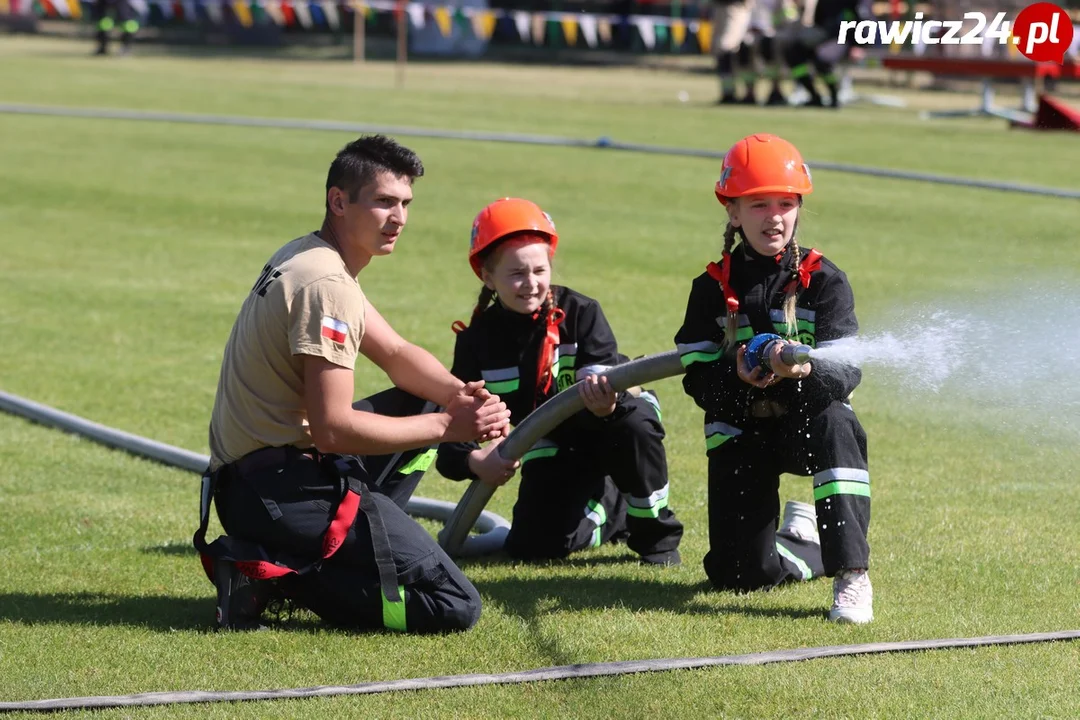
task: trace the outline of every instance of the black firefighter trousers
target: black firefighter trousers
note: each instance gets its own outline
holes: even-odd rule
[[[719,589],[746,591],[770,588],[788,581],[806,580],[823,575],[831,578],[844,569],[869,568],[868,530],[870,518],[870,498],[866,435],[851,406],[835,401],[817,415],[808,419],[791,412],[780,418],[750,420],[744,428],[726,428],[729,438],[709,451],[709,526],[710,548],[704,559],[704,568],[712,584]],[[779,492],[780,473],[812,476],[820,546],[791,536],[776,534],[780,509]]]
[[[406,501],[434,457],[435,448],[368,458],[355,458],[353,477],[360,480],[359,492],[368,494],[372,510],[358,513],[339,548],[325,561],[323,541],[344,492],[343,480],[334,469],[333,457],[291,447],[262,449],[220,471],[215,498],[220,521],[228,536],[257,545],[269,560],[292,568],[307,566],[300,574],[287,574],[274,581],[284,595],[334,625],[359,629],[388,629],[418,633],[466,630],[478,621],[482,604],[478,592],[431,535],[403,511]],[[434,406],[399,390],[392,389],[356,403],[355,407],[398,417],[434,410]],[[401,600],[393,603],[382,588],[372,537],[371,512],[377,513],[389,544]],[[259,462],[260,454],[270,462]]]
[[[525,560],[566,558],[570,553],[624,539],[630,549],[648,560],[660,561],[677,551],[684,529],[668,505],[669,488],[663,429],[659,415],[659,405],[654,393],[646,389],[641,397],[624,400],[614,419],[599,419],[585,409],[565,422],[523,456],[519,492],[505,546],[510,556]]]

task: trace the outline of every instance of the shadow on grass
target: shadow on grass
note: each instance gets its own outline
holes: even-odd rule
[[[635,612],[646,611],[660,611],[699,615],[732,614],[770,618],[793,618],[798,619],[824,617],[824,610],[801,607],[761,607],[703,600],[702,594],[713,594],[718,599],[735,595],[715,590],[706,582],[688,585],[661,579],[566,577],[539,578],[532,576],[476,582],[477,587],[488,600],[501,606],[508,612],[527,620],[554,612],[572,612],[584,610],[625,609]]]
[[[591,610],[600,611],[617,609],[635,612],[649,611],[712,616],[728,614],[771,619],[824,619],[824,611],[797,607],[756,607],[724,602],[712,602],[702,598],[703,594],[716,593],[715,601],[732,595],[713,590],[707,582],[688,585],[661,579],[566,577],[547,578],[513,578],[475,583],[488,604],[499,606],[506,614],[517,616],[530,628],[529,644],[552,665],[572,664],[579,661],[577,653],[566,647],[558,632],[544,621],[545,616]]]
[[[28,593],[0,593],[0,620],[30,624],[56,623],[61,624],[114,625],[143,627],[158,631],[185,630],[212,630],[214,602],[210,597],[201,599],[167,596],[131,596],[92,592],[34,594]]]
[[[140,627],[165,633],[180,630],[216,633],[214,597],[190,598],[166,596],[131,596],[92,592],[48,594],[14,593],[0,594],[0,621],[11,621],[30,625],[51,623],[71,625],[98,625]],[[321,622],[316,616],[301,608],[289,607],[275,609],[273,603],[263,618],[263,625],[282,630],[313,633],[324,632],[335,628]]]

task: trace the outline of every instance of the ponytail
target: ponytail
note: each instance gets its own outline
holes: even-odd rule
[[[738,333],[738,305],[728,302],[726,309],[726,317],[723,347],[725,351],[731,350],[736,345]],[[730,269],[731,259],[730,255],[738,231],[729,221],[724,232],[723,262],[724,266],[724,275],[726,283],[730,284]],[[725,296],[734,295],[729,287],[722,287]],[[720,284],[725,285],[725,281]]]
[[[783,305],[783,314],[786,327],[785,334],[790,337],[795,335],[797,331],[796,306],[798,286],[799,268],[801,261],[801,251],[794,233],[792,234],[791,247],[793,255],[792,276],[795,281],[788,284],[786,296]]]
[[[484,284],[479,294],[478,299],[470,320],[470,324],[475,321],[487,308],[491,303],[495,296],[495,291]],[[452,323],[452,328],[456,334],[463,331],[467,326],[459,320]]]

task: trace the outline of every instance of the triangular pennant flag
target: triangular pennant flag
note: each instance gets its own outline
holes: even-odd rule
[[[336,3],[332,0],[320,0],[320,7],[326,18],[327,24],[332,30],[338,30],[340,27],[340,17],[338,13]]]
[[[205,10],[212,23],[216,25],[222,25],[224,20],[221,2],[214,2],[212,0],[203,4]]]
[[[322,8],[316,0],[313,0],[309,3],[308,8],[312,18],[312,21],[315,27],[321,28],[327,24],[327,20]]]
[[[423,5],[416,3],[408,3],[406,7],[412,25],[418,29],[423,29],[426,25],[425,14]]]
[[[264,7],[260,4],[259,0],[249,0],[249,5],[254,25],[265,25],[268,21],[268,14]]]
[[[612,28],[609,20],[602,18],[597,21],[597,28],[600,40],[603,44],[608,45],[611,43],[612,37]]]
[[[128,0],[129,8],[140,18],[147,18],[149,14],[149,6],[146,0]]]
[[[151,8],[152,9],[156,7],[163,21],[167,21],[174,18],[176,15],[175,10],[172,3],[167,0],[153,0]]]
[[[686,33],[686,25],[681,21],[673,21],[670,28],[672,34],[673,44],[675,48],[680,48],[685,41]]]
[[[637,28],[640,36],[647,49],[654,49],[656,42],[656,34],[655,27],[652,21],[644,17],[638,16],[633,19],[634,24]]]
[[[187,22],[192,23],[196,22],[198,18],[194,0],[183,0],[180,4],[183,9],[183,16]]]
[[[712,23],[708,21],[702,21],[698,24],[697,33],[698,42],[702,53],[707,55],[711,53],[711,48],[713,28]]]
[[[286,27],[294,27],[297,23],[296,15],[291,4],[288,0],[282,0],[281,6],[282,14],[283,12]]]
[[[252,27],[254,22],[251,10],[243,0],[232,0],[231,6],[238,22],[244,27],[248,28]]]
[[[663,24],[655,24],[654,27],[656,35],[657,42],[664,45],[667,41],[668,35],[668,27]]]
[[[313,21],[307,0],[297,0],[293,6],[293,10],[296,16],[298,22],[303,28],[308,29],[313,26]]]
[[[64,17],[70,16],[70,8],[67,3],[67,0],[54,0],[53,5],[56,13]]]
[[[563,16],[560,21],[565,39],[570,46],[575,46],[578,32],[578,25],[572,17]]]
[[[513,19],[520,38],[522,42],[528,41],[531,37],[530,32],[530,16],[527,12],[519,11],[515,11],[513,14]]]
[[[545,33],[546,17],[540,13],[532,14],[531,21],[532,25],[531,29],[533,41],[535,45],[540,45],[544,43]]]
[[[258,3],[276,26],[281,27],[285,25],[285,19],[281,8],[281,4],[279,0],[262,0]]]
[[[485,10],[474,13],[472,20],[473,30],[476,36],[485,41],[491,39],[496,22],[496,17],[491,11]]]
[[[595,16],[590,14],[581,14],[579,17],[579,22],[581,33],[588,47],[595,47],[597,44],[597,22]]]
[[[452,19],[449,10],[444,6],[436,6],[433,11],[434,17],[440,33],[444,37],[448,37],[452,30]]]

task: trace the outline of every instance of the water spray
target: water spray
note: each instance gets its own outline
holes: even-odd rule
[[[811,347],[804,344],[788,343],[779,335],[771,333],[762,333],[754,336],[747,345],[745,351],[745,357],[751,373],[756,367],[762,367],[765,371],[774,372],[770,362],[773,347],[778,343],[782,345],[779,356],[780,362],[790,367],[810,362]]]

